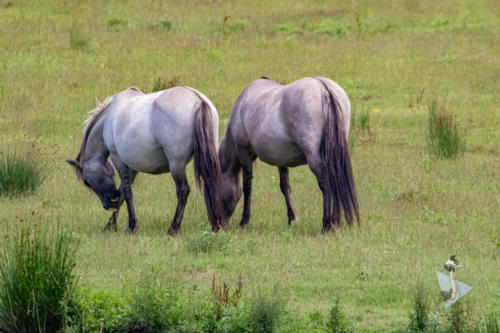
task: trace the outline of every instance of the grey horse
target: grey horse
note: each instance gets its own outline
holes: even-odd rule
[[[333,81],[322,77],[312,77],[304,78],[287,85],[281,85],[265,77],[250,83],[239,96],[233,108],[231,116],[220,146],[219,154],[223,177],[221,192],[223,206],[227,219],[231,216],[242,193],[239,174],[243,171],[244,208],[240,224],[244,226],[250,222],[250,212],[253,162],[257,157],[267,163],[278,167],[280,178],[280,187],[286,201],[289,225],[297,218],[290,199],[289,167],[307,164],[317,179],[319,187],[323,195],[323,232],[329,231],[332,227],[340,226],[341,210],[350,226],[355,215],[359,225],[358,205],[347,141],[350,122],[350,102],[344,90]]]
[[[128,231],[134,231],[137,227],[137,220],[134,208],[131,186],[138,172],[153,174],[170,173],[175,183],[178,201],[173,221],[168,232],[173,235],[180,230],[185,207],[190,190],[185,171],[186,165],[194,156],[194,166],[197,183],[201,186],[200,177],[203,181],[205,203],[212,230],[216,231],[225,225],[225,219],[218,192],[221,182],[221,172],[217,151],[218,129],[218,112],[209,99],[197,90],[187,87],[177,87],[149,94],[145,94],[136,88],[132,87],[109,97],[92,112],[86,123],[80,152],[75,160],[66,161],[76,169],[77,177],[99,197],[104,208],[114,210],[105,228],[116,228],[116,222],[121,204],[126,200],[128,212]],[[119,173],[121,184],[118,191],[115,183],[113,165]],[[107,160],[110,155],[113,166]]]

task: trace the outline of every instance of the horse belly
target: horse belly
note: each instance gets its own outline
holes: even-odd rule
[[[292,167],[300,165],[307,163],[305,155],[302,151],[295,143],[291,142],[284,142],[280,140],[270,140],[268,139],[266,143],[258,146],[261,147],[256,150],[254,146],[254,151],[261,160],[268,164],[280,167]]]
[[[158,174],[165,173],[170,171],[168,161],[162,147],[154,149],[136,146],[133,149],[122,151],[121,150],[119,154],[122,161],[135,171],[153,174]]]

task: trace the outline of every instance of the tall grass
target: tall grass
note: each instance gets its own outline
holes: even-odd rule
[[[456,122],[452,114],[441,104],[435,101],[430,104],[429,109],[428,138],[428,148],[430,153],[440,158],[450,158],[454,157],[461,152],[465,151],[465,142],[457,128]]]
[[[0,327],[17,332],[56,332],[64,327],[72,307],[75,284],[77,280],[73,272],[75,265],[75,242],[66,235],[48,236],[48,234],[24,228],[12,239],[8,240],[0,254]]]
[[[422,281],[419,281],[416,286],[415,292],[414,294],[413,311],[410,315],[410,320],[408,328],[409,332],[423,332],[428,325],[429,318],[428,316],[429,308],[426,295],[425,294]]]
[[[39,162],[37,158],[32,155],[25,154],[18,152],[0,152],[0,196],[8,196],[24,194],[32,194],[42,185],[46,178],[47,173]]]

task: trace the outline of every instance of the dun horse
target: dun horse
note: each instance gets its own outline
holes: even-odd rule
[[[350,158],[348,150],[347,141],[350,119],[350,103],[344,90],[334,82],[326,78],[318,77],[301,79],[288,85],[282,85],[264,77],[249,84],[239,96],[235,104],[219,150],[223,180],[221,192],[224,209],[227,219],[232,215],[242,192],[239,175],[242,170],[243,176],[244,207],[240,225],[249,224],[252,183],[252,172],[253,162],[257,157],[267,163],[278,167],[280,178],[280,187],[286,201],[289,225],[297,218],[290,199],[289,168],[307,163],[310,169],[316,177],[323,196],[323,233],[340,224],[342,210],[348,224],[352,225],[354,215],[359,224],[358,207]]]
[[[131,186],[138,172],[157,174],[170,172],[175,183],[178,201],[169,234],[174,234],[180,230],[184,211],[190,190],[185,171],[186,165],[194,156],[194,163],[196,179],[199,187],[203,179],[205,203],[212,230],[216,231],[225,224],[225,219],[217,190],[220,185],[221,177],[220,166],[217,154],[218,124],[218,112],[207,97],[194,89],[187,87],[175,87],[170,89],[149,94],[145,94],[136,88],[129,88],[106,99],[104,103],[96,108],[86,122],[81,148],[76,160],[66,160],[76,169],[77,177],[99,197],[104,208],[114,210],[105,228],[115,228],[120,206],[126,201],[128,212],[128,231],[134,231],[137,227],[137,220],[134,208]],[[119,173],[121,184],[118,191],[115,182],[113,165]],[[110,155],[113,166],[107,160]]]

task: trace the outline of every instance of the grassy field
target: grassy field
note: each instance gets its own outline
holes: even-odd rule
[[[316,311],[326,317],[337,295],[350,320],[357,329],[382,331],[406,327],[416,280],[421,279],[432,300],[432,310],[444,314],[435,273],[452,253],[464,266],[457,278],[475,287],[467,297],[471,321],[500,308],[500,210],[500,2],[496,1],[285,1],[94,1],[30,1],[0,0],[0,151],[20,150],[38,157],[51,174],[34,196],[0,197],[0,236],[10,235],[22,224],[36,224],[48,229],[67,229],[80,239],[76,269],[82,286],[118,292],[151,276],[164,283],[175,283],[191,298],[209,297],[213,274],[234,286],[240,273],[244,281],[243,299],[260,290],[278,290],[287,300],[287,310],[305,320]],[[117,233],[101,232],[110,214],[103,210],[98,198],[83,187],[64,160],[77,156],[81,141],[81,126],[96,101],[133,85],[150,92],[157,77],[199,89],[210,98],[219,110],[221,134],[237,96],[249,82],[263,75],[286,84],[302,77],[318,75],[329,77],[345,88],[357,117],[364,111],[370,115],[370,134],[358,134],[351,154],[362,218],[361,227],[342,228],[334,233],[321,235],[322,200],[315,178],[306,166],[290,169],[292,199],[300,220],[288,230],[285,203],[279,188],[279,171],[258,161],[254,173],[252,224],[242,231],[238,226],[241,209],[240,203],[227,231],[230,240],[226,250],[197,254],[187,250],[189,241],[209,229],[201,194],[195,188],[191,163],[188,171],[191,191],[180,236],[173,238],[165,235],[176,207],[175,185],[168,174],[160,176],[140,175],[133,188],[140,231],[133,235],[126,234],[126,211],[122,212]],[[456,118],[468,150],[454,160],[433,159],[427,151],[426,131],[429,104],[438,98]]]

